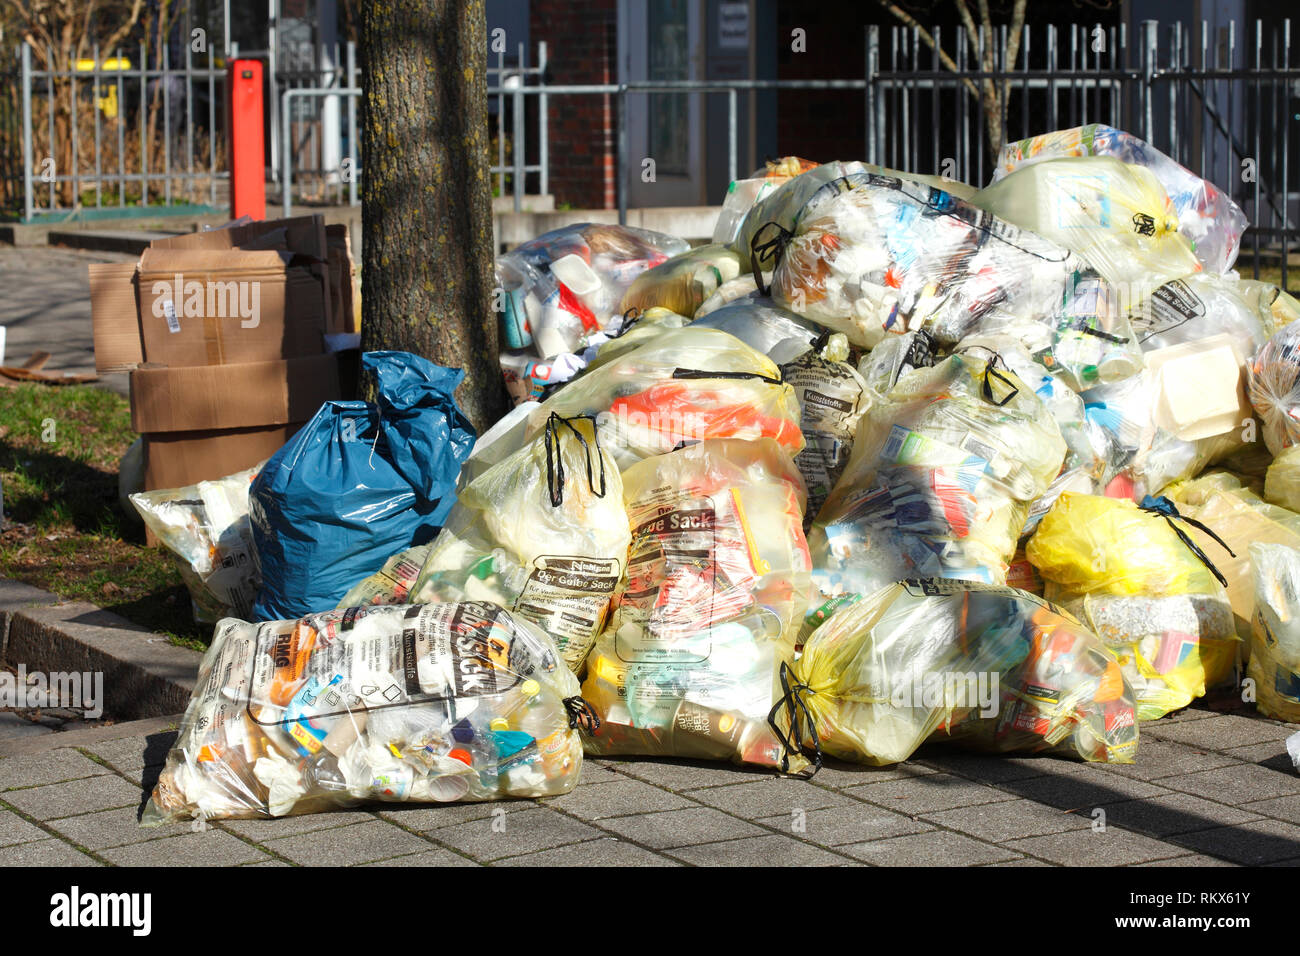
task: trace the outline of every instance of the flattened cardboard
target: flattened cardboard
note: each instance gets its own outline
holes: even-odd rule
[[[238,364],[315,355],[324,352],[324,335],[329,325],[324,266],[287,266],[280,251],[222,251],[149,249],[143,254],[138,277],[139,323],[145,361],[175,367]]]
[[[323,402],[341,398],[339,354],[326,354],[302,358],[268,362],[196,367],[142,367],[130,373],[132,429],[156,439],[167,433],[239,429],[304,422],[312,417]]]
[[[136,264],[132,263],[89,264],[93,336],[96,370],[101,373],[127,371],[144,361],[137,309],[138,305],[135,282]]]

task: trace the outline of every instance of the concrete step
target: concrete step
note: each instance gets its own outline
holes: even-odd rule
[[[181,233],[175,231],[116,230],[76,230],[51,231],[48,235],[48,244],[87,250],[141,254],[155,240],[170,237]]]

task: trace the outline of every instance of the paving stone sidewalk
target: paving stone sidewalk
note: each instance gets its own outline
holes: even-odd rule
[[[415,866],[532,865],[1192,865],[1300,865],[1300,781],[1283,742],[1298,727],[1257,718],[1194,708],[1143,727],[1136,766],[1085,765],[1054,758],[992,757],[929,746],[905,765],[876,769],[830,762],[812,781],[778,778],[762,771],[681,761],[588,759],[578,789],[564,797],[496,804],[398,806],[269,820],[217,822],[197,831],[184,824],[141,830],[137,820],[175,733],[159,730],[61,747],[56,733],[23,746],[49,748],[0,760],[0,866],[95,865],[370,865]]]

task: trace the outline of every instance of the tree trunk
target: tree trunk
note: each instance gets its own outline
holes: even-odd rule
[[[487,52],[484,0],[378,0],[360,6],[360,47],[364,80],[362,189],[363,207],[363,348],[413,351],[445,366],[464,368],[466,378],[457,393],[458,403],[481,432],[508,410],[499,362],[496,317],[492,310],[493,242],[488,153]]]

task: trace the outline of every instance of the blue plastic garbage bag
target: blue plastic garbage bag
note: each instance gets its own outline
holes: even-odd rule
[[[475,441],[475,429],[454,402],[453,392],[464,376],[462,370],[440,367],[412,353],[386,351],[363,354],[362,369],[376,376],[378,405],[359,401],[333,401],[323,404],[314,417],[268,461],[250,488],[250,518],[264,583],[252,612],[254,620],[287,620],[334,608],[351,586],[378,569],[393,553],[432,540],[454,502],[457,476]]]

